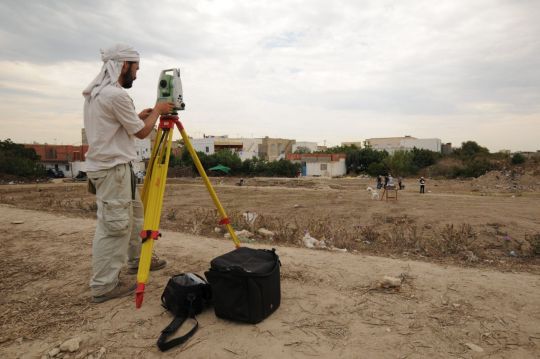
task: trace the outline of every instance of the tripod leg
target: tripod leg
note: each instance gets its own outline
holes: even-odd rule
[[[145,179],[142,196],[144,208],[144,223],[141,235],[143,239],[137,276],[136,303],[136,307],[140,308],[143,300],[145,285],[148,280],[151,263],[154,240],[158,240],[160,220],[167,175],[170,154],[172,142],[172,128],[161,128],[161,123],[158,131],[158,135],[152,153]]]
[[[196,152],[193,147],[185,130],[180,121],[177,121],[176,124],[180,132],[185,144],[200,175],[202,177],[206,187],[221,217],[221,221],[219,223],[225,225],[236,247],[240,247],[240,243],[230,223],[230,221],[216,194],[206,173],[198,157]]]

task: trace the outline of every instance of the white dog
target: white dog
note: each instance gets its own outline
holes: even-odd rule
[[[366,190],[371,194],[371,198],[372,200],[379,199],[379,192],[371,187],[367,187]]]

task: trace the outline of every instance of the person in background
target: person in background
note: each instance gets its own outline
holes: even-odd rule
[[[402,182],[402,178],[400,175],[398,178],[398,184],[399,190],[402,190],[404,187]]]
[[[155,108],[148,108],[137,114],[132,99],[124,89],[131,88],[139,68],[139,53],[129,46],[118,44],[101,52],[103,65],[99,75],[83,90],[84,102],[84,125],[89,147],[86,156],[86,166],[89,183],[89,190],[96,195],[97,211],[97,224],[92,246],[92,274],[90,285],[93,302],[98,303],[132,294],[136,287],[135,281],[118,280],[120,272],[127,260],[128,274],[137,273],[141,244],[140,234],[144,219],[144,210],[136,185],[136,179],[131,165],[137,158],[135,138],[143,139],[150,134],[160,115],[170,113],[174,107],[174,103],[164,102],[156,103]],[[153,256],[151,264],[151,270],[161,269],[166,265],[166,261]]]
[[[379,190],[383,187],[382,178],[379,174],[377,177],[376,189],[377,188]]]
[[[394,180],[391,174],[388,174],[387,179],[385,186],[386,187],[392,187],[392,189],[395,185]]]
[[[420,187],[420,193],[425,193],[425,181],[424,177],[420,177],[419,181]]]

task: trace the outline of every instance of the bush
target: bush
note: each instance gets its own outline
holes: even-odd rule
[[[464,167],[457,169],[457,173],[455,173],[455,177],[478,177],[486,173],[491,170],[495,169],[495,167],[488,159],[484,158],[475,158],[466,162]]]
[[[352,145],[352,149],[346,152],[346,165],[349,172],[368,172],[370,165],[375,163],[382,164],[383,160],[388,156],[388,152],[384,151],[380,151],[369,148],[358,149]],[[380,174],[384,172],[380,172],[376,174]]]
[[[406,176],[416,174],[419,168],[415,166],[413,162],[413,153],[410,151],[396,151],[392,155],[385,158],[383,162],[393,176]]]
[[[37,162],[41,159],[36,153],[34,149],[25,148],[22,144],[15,144],[9,139],[0,142],[0,173],[1,173],[24,177],[45,177],[45,168]]]
[[[489,155],[489,150],[486,148],[479,145],[474,141],[466,141],[468,142],[463,142],[461,147],[453,151],[453,155],[464,160],[468,160],[473,158],[479,155]]]
[[[441,154],[436,152],[424,149],[418,149],[415,146],[411,152],[412,154],[412,163],[417,169],[421,169],[432,165],[436,163],[442,156]]]
[[[515,153],[511,158],[511,163],[515,165],[522,164],[526,161],[525,155],[524,157],[521,153]]]
[[[385,174],[389,171],[384,163],[376,162],[374,162],[369,165],[366,172],[371,176],[376,176]]]

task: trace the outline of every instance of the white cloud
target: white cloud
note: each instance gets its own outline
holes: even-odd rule
[[[81,89],[99,72],[99,49],[118,41],[132,44],[142,53],[141,69],[131,93],[139,109],[154,105],[158,73],[163,68],[181,67],[187,108],[183,116],[188,133],[196,135],[203,133],[284,137],[338,144],[342,141],[363,139],[367,137],[410,135],[422,137],[437,137],[456,144],[471,139],[494,150],[503,148],[538,150],[538,141],[529,133],[540,133],[540,44],[537,40],[540,24],[537,20],[540,4],[535,1],[415,1],[283,1],[263,2],[246,1],[167,1],[152,5],[141,1],[92,2],[72,1],[5,1],[0,4],[0,93],[2,97],[0,125],[2,136],[21,141],[51,141],[56,137],[72,143],[79,140],[82,112]],[[12,124],[13,118],[25,117],[33,131],[23,131]]]

